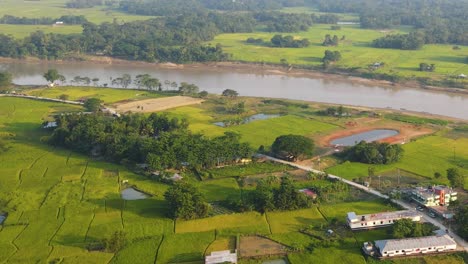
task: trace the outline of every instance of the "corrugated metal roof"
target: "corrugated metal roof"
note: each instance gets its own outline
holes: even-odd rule
[[[360,221],[364,215],[365,221],[376,221],[392,219],[411,218],[413,218],[421,215],[420,213],[414,210],[400,210],[402,211],[386,212],[377,213],[373,214],[359,215],[356,216]]]
[[[433,236],[413,238],[400,239],[384,240],[379,240],[375,241],[375,245],[379,248],[381,252],[387,252],[414,249],[433,247],[447,246],[452,245],[456,245],[455,241],[447,235],[441,236]]]

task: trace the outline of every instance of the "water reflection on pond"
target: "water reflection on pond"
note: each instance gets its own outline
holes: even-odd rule
[[[396,130],[382,129],[375,129],[377,130],[373,130],[356,134],[349,136],[336,139],[332,141],[331,142],[332,145],[347,146],[353,146],[360,142],[361,141],[371,142],[397,135],[400,133]]]
[[[138,200],[145,199],[151,196],[148,195],[133,188],[127,188],[123,190],[122,189],[121,195],[123,200]]]

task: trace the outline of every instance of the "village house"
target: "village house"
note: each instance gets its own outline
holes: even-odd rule
[[[451,201],[457,200],[457,192],[451,188],[444,186],[433,186],[435,187],[425,188],[419,187],[412,190],[411,193],[411,198],[417,203],[422,206],[428,207],[435,206],[448,206]]]
[[[421,214],[416,211],[412,210],[401,210],[403,211],[388,212],[384,212],[372,214],[360,215],[356,215],[355,212],[349,212],[347,215],[347,221],[348,225],[352,230],[365,229],[377,228],[386,226],[393,225],[396,220],[405,219],[410,219],[413,221],[417,222],[421,220]]]
[[[404,256],[418,254],[424,254],[442,252],[456,250],[457,246],[456,242],[449,236],[445,234],[441,236],[432,236],[400,239],[380,240],[375,241],[374,245],[368,242],[364,243],[363,251],[367,254],[372,255],[371,251],[375,251],[379,257],[385,257]]]

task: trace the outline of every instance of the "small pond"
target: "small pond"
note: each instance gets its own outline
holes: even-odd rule
[[[138,200],[145,199],[151,196],[148,195],[133,188],[127,188],[123,190],[122,189],[121,195],[123,200]]]
[[[332,141],[331,142],[332,145],[345,146],[353,146],[355,145],[361,141],[371,142],[397,135],[400,133],[396,130],[384,129],[375,129],[377,130],[373,130],[361,133],[356,134],[349,136],[336,139]]]
[[[0,225],[3,224],[4,220],[5,221],[7,217],[7,215],[5,215],[1,214],[0,217]]]
[[[264,120],[272,118],[280,117],[282,115],[276,114],[267,114],[259,113],[261,114],[256,114],[245,118],[241,120],[240,121],[238,124],[234,124],[234,122],[231,123],[226,121],[224,122],[217,122],[213,123],[214,125],[222,127],[227,127],[231,125],[247,124],[248,123],[259,120]]]

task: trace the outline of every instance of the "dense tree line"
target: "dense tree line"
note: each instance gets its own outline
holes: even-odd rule
[[[468,45],[468,22],[465,15],[468,14],[468,0],[462,0],[455,1],[449,0],[415,0],[411,1],[403,0],[377,0],[373,1],[359,0],[337,0],[333,1],[321,0],[310,0],[312,4],[316,5],[320,11],[324,12],[353,13],[358,13],[360,17],[361,27],[366,28],[390,28],[402,25],[413,26],[423,35],[424,43],[447,43]]]
[[[369,142],[362,141],[354,146],[347,149],[344,153],[347,159],[353,161],[365,163],[370,164],[390,164],[398,161],[402,158],[404,150],[401,146],[397,144],[391,145],[387,143]]]
[[[372,46],[378,48],[387,48],[407,50],[416,50],[421,48],[424,44],[424,37],[421,33],[417,32],[413,32],[408,34],[398,34],[388,35],[377,39],[372,42]]]
[[[65,147],[85,154],[105,157],[106,159],[123,164],[146,163],[153,170],[162,170],[172,168],[181,168],[185,163],[194,168],[210,168],[220,164],[227,164],[235,162],[239,158],[251,156],[251,150],[247,143],[240,143],[240,138],[238,134],[226,132],[222,137],[208,138],[200,134],[191,134],[187,128],[188,124],[186,120],[181,120],[154,113],[147,117],[139,114],[130,114],[119,117],[111,117],[99,114],[80,115],[76,114],[57,116],[56,121],[58,126],[50,137],[49,141],[52,145]]]
[[[392,227],[392,234],[394,238],[400,238],[419,237],[428,236],[432,235],[437,228],[429,223],[423,223],[412,221],[412,219],[401,219],[395,221]]]
[[[313,16],[306,14],[291,14],[279,12],[261,12],[255,14],[255,19],[261,24],[266,25],[266,30],[270,32],[291,32],[306,31],[313,23]]]
[[[71,8],[89,8],[100,5],[103,5],[104,1],[102,0],[71,0],[66,3],[66,7]]]
[[[197,12],[209,10],[234,11],[253,11],[276,10],[284,7],[301,6],[305,5],[305,0],[244,0],[240,1],[224,0],[122,0],[119,4],[119,9],[125,12],[142,15],[167,16],[167,15],[184,14],[193,12]]]
[[[0,56],[17,58],[28,56],[33,56],[46,59],[58,59],[66,57],[69,53],[79,53],[100,54],[127,59],[164,62],[173,62],[180,63],[196,61],[218,61],[227,59],[228,55],[223,52],[220,46],[208,46],[199,44],[204,41],[212,40],[215,35],[222,31],[217,27],[213,17],[206,14],[199,15],[195,14],[183,16],[126,23],[122,25],[115,23],[105,23],[98,25],[86,22],[83,26],[83,33],[72,35],[46,34],[40,31],[32,33],[23,40],[17,40],[10,36],[0,34]],[[223,21],[227,20],[226,16]]]
[[[36,18],[18,17],[10,15],[4,15],[0,20],[0,24],[7,24],[30,25],[48,25],[53,24],[59,21],[63,22],[64,24],[71,25],[80,25],[89,21],[83,16],[78,16],[66,15],[59,18],[54,18],[46,17]]]

